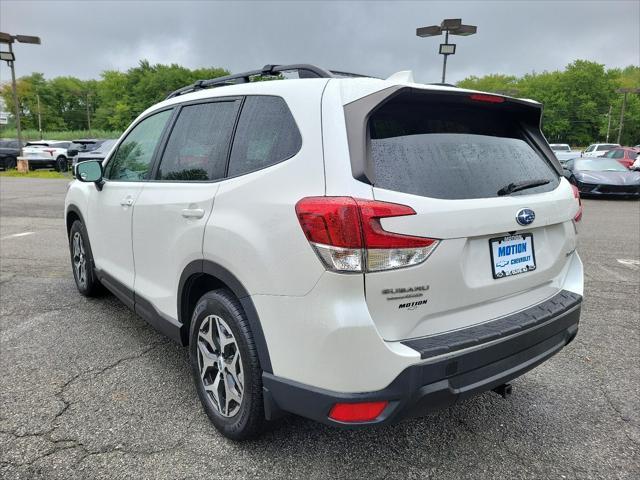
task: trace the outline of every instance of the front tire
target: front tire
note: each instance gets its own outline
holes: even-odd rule
[[[238,300],[229,290],[219,289],[207,293],[201,297],[195,307],[191,323],[189,348],[191,368],[198,395],[205,411],[214,426],[226,437],[235,440],[244,440],[255,436],[262,432],[265,423],[261,376],[262,372],[259,362],[256,348],[246,316]]]
[[[5,159],[5,170],[15,169],[17,166],[17,159],[13,157],[9,157]]]
[[[83,223],[79,219],[73,222],[69,235],[69,244],[72,267],[75,281],[78,291],[83,295],[89,297],[97,296],[101,290],[101,285],[95,273],[94,264],[87,233]]]

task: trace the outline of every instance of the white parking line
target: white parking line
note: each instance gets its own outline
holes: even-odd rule
[[[632,259],[617,259],[618,262],[633,269],[640,269],[640,260]]]
[[[5,240],[5,239],[21,237],[31,235],[35,233],[36,232],[21,232],[23,233],[19,233],[6,236],[1,238],[0,240]]]

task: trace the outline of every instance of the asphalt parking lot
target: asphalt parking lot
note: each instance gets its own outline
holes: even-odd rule
[[[640,479],[640,265],[640,201],[586,200],[579,250],[585,265],[586,292],[579,337],[556,357],[515,381],[513,395],[505,400],[490,392],[429,416],[388,427],[359,431],[339,431],[297,417],[286,418],[258,440],[240,444],[222,438],[211,425],[199,405],[189,372],[186,351],[162,337],[111,296],[88,300],[77,294],[70,268],[62,210],[67,181],[0,178],[0,368],[0,477],[9,479],[136,478],[477,478]]]

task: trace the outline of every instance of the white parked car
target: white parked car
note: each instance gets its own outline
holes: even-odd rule
[[[585,157],[599,157],[603,155],[608,151],[612,149],[620,147],[620,144],[600,143],[598,144],[592,144],[584,150],[583,155]]]
[[[289,412],[339,427],[386,424],[490,390],[507,395],[512,380],[559,352],[577,334],[583,291],[583,267],[576,250],[576,225],[582,214],[578,192],[562,175],[562,169],[539,129],[542,106],[535,102],[449,87],[414,83],[406,72],[386,79],[346,78],[312,65],[275,66],[187,86],[138,116],[104,160],[80,162],[64,203],[73,274],[80,294],[91,296],[104,286],[156,328],[189,349],[193,377],[200,400],[211,421],[226,436],[239,440],[259,433],[267,421]],[[297,71],[301,79],[249,83],[250,76],[277,74]]]
[[[67,171],[69,165],[67,153],[67,149],[72,143],[68,141],[35,141],[31,142],[27,142],[25,146],[22,150],[22,156],[27,158],[29,162],[29,167],[33,169],[38,168],[54,168],[59,171]]]
[[[550,144],[550,146],[557,159],[562,162],[571,159],[576,158],[581,156],[582,152],[578,150],[572,150],[569,144]]]

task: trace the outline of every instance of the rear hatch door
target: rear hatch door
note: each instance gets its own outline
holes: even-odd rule
[[[408,88],[400,90],[373,110],[367,121],[366,174],[373,185],[373,195],[376,200],[407,205],[414,209],[415,215],[381,219],[382,228],[391,232],[438,239],[440,243],[425,262],[412,267],[365,274],[366,299],[372,316],[383,337],[388,340],[398,340],[436,334],[463,328],[518,311],[552,296],[561,288],[561,278],[569,255],[575,248],[575,231],[572,220],[579,207],[570,186],[561,176],[558,163],[539,130],[540,104],[489,96],[455,92],[422,91]]]

